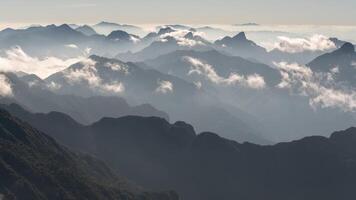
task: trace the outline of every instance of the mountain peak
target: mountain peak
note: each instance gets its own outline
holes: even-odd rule
[[[353,53],[355,52],[355,48],[354,45],[348,42],[347,41],[344,45],[343,44],[339,50],[344,53]]]
[[[232,38],[239,40],[247,40],[247,38],[245,34],[245,32],[241,32],[239,33],[235,36]]]
[[[161,28],[158,33],[158,35],[162,35],[168,33],[174,32],[174,28],[173,30],[171,27],[167,27],[165,28]]]

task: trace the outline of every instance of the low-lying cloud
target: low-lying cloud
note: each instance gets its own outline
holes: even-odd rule
[[[6,51],[4,57],[0,57],[0,71],[9,72],[16,72],[21,71],[30,74],[35,74],[41,78],[45,78],[52,74],[62,70],[73,64],[78,62],[85,58],[81,57],[64,60],[56,57],[49,57],[42,59],[36,57],[32,57],[23,51],[21,47],[18,46]]]
[[[325,51],[333,49],[337,48],[336,47],[336,46],[328,37],[321,35],[314,35],[308,38],[292,38],[284,36],[279,36],[277,42],[270,44],[265,44],[268,49],[277,49],[283,52],[292,53],[300,53],[306,51]]]
[[[188,33],[192,33],[194,37],[195,36],[201,36],[204,34],[200,32],[191,32],[187,30],[175,30],[175,31],[168,33],[166,33],[160,36],[160,41],[164,42],[167,41],[167,38],[174,38],[179,46],[192,47],[198,45],[204,45],[204,43],[200,41],[195,40],[185,37]]]
[[[81,83],[88,84],[90,88],[101,91],[107,93],[107,92],[112,93],[121,93],[125,91],[125,87],[122,83],[118,81],[108,82],[103,81],[103,79],[98,75],[96,66],[96,62],[91,59],[87,59],[80,62],[82,63],[83,67],[79,69],[68,69],[63,72],[64,73],[64,77],[67,79],[70,84],[74,84]]]
[[[166,94],[167,93],[172,93],[173,91],[173,84],[169,81],[162,80],[158,80],[158,86],[155,91],[158,93]]]
[[[190,64],[192,68],[191,69],[188,74],[190,75],[192,74],[196,74],[204,76],[210,81],[216,84],[221,85],[240,85],[246,87],[248,87],[254,89],[263,89],[266,85],[266,84],[263,77],[257,74],[247,75],[248,76],[240,75],[237,73],[232,73],[226,78],[222,77],[216,73],[214,67],[209,64],[205,63],[198,59],[191,57],[187,56],[182,59],[184,60]]]
[[[325,107],[338,108],[344,111],[348,112],[352,112],[356,111],[356,94],[355,89],[350,87],[342,85],[334,81],[334,75],[338,73],[338,69],[333,69],[327,73],[315,73],[309,68],[305,66],[294,63],[290,64],[291,63],[282,62],[280,63],[273,63],[280,72],[282,76],[282,81],[278,84],[278,88],[286,89],[290,90],[290,92],[305,96],[309,98],[309,104],[314,108],[320,107],[325,108]]]
[[[13,96],[13,93],[10,81],[9,80],[4,74],[0,74],[0,97],[9,97]]]

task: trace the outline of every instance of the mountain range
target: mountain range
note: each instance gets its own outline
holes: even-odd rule
[[[69,126],[64,124],[75,124],[74,120],[69,120],[65,115],[59,114],[55,123],[63,124],[64,130],[55,129],[51,131],[47,119],[54,118],[49,115],[31,114],[13,105],[6,109],[33,125],[40,130],[47,130],[49,134],[70,147],[79,148],[85,152],[89,152],[108,163],[114,169],[135,182],[151,189],[161,189],[174,188],[183,199],[214,199],[218,198],[227,199],[291,199],[339,199],[346,200],[355,195],[354,188],[356,184],[355,163],[356,148],[354,148],[356,140],[356,128],[352,128],[342,131],[333,133],[330,137],[312,136],[295,141],[266,146],[257,145],[250,143],[240,143],[220,137],[216,134],[208,132],[196,134],[193,127],[183,122],[178,122],[171,124],[162,119],[153,117],[140,117],[130,116],[119,118],[105,118],[89,126],[72,129],[73,125]],[[74,134],[82,139],[72,140]],[[84,146],[82,141],[87,141],[88,145]],[[76,140],[80,144],[75,144]]]
[[[55,199],[130,199],[161,199],[163,200],[178,199],[177,194],[173,192],[157,193],[146,191],[114,173],[106,164],[89,155],[74,153],[56,142],[55,140],[43,133],[33,128],[29,125],[13,117],[4,110],[0,110],[0,173],[1,177],[0,182],[0,193],[1,198],[22,200]]]

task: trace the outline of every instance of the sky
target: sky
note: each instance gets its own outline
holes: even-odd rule
[[[95,23],[99,21],[112,21],[121,23],[140,24],[169,24],[173,23],[196,24],[235,24],[251,22],[255,22],[260,24],[309,25],[356,25],[356,12],[354,12],[356,5],[356,0],[248,0],[181,0],[177,1],[159,0],[83,0],[1,0],[0,5],[0,14],[1,12],[0,24],[4,25],[11,24],[66,23]]]

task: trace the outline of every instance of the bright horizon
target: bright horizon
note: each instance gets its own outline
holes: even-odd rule
[[[30,1],[18,0],[7,1],[1,2],[0,12],[2,13],[0,24],[26,24],[77,23],[81,24],[94,23],[101,21],[111,21],[119,23],[138,24],[169,24],[173,23],[186,24],[236,24],[253,22],[261,24],[278,25],[341,25],[345,26],[350,25],[356,25],[355,20],[356,14],[353,9],[356,7],[356,2],[352,0],[343,0],[336,2],[332,0],[315,0],[311,1],[305,0],[296,1],[270,0],[268,2],[259,0],[197,0],[193,2],[186,0],[177,1],[168,3],[162,0],[143,1],[143,0],[122,1],[106,0],[75,0],[77,1],[63,0],[60,2],[55,1],[35,0]]]

